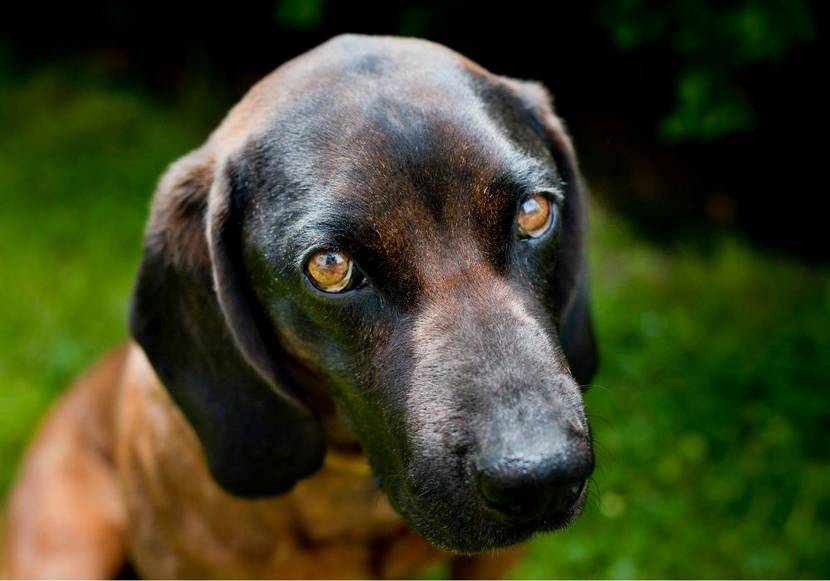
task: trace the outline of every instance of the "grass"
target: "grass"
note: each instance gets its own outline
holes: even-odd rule
[[[534,539],[517,577],[830,577],[830,392],[830,271],[758,251],[739,239],[727,236],[660,247],[642,240],[629,225],[597,206],[592,231],[594,308],[602,359],[600,375],[586,397],[598,447],[598,465],[586,514],[569,530]],[[48,405],[75,375],[107,348],[126,337],[127,299],[137,261],[149,195],[165,165],[201,141],[219,117],[204,106],[202,93],[183,99],[162,100],[131,87],[109,85],[88,76],[54,69],[14,76],[0,72],[0,244],[0,496],[8,489],[24,446]]]
[[[204,130],[172,110],[163,109],[138,92],[67,80],[71,72],[45,71],[15,82],[7,78],[0,81],[0,218],[0,459],[0,491],[7,487],[23,445],[47,405],[77,373],[112,344],[126,337],[126,315],[128,295],[137,263],[149,195],[165,165],[201,140]]]
[[[573,577],[662,578],[827,577],[830,570],[830,465],[828,458],[830,351],[830,277],[826,270],[811,269],[781,258],[762,255],[730,237],[713,241],[706,252],[683,246],[660,248],[641,242],[631,230],[601,211],[595,214],[592,245],[595,315],[602,360],[600,373],[586,399],[598,447],[598,467],[587,512],[570,530],[538,539],[518,575],[526,577]]]

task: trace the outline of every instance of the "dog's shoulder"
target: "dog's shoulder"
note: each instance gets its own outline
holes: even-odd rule
[[[100,578],[117,574],[124,560],[126,520],[114,458],[114,411],[118,397],[118,387],[129,347],[121,346],[105,356],[73,384],[54,405],[38,429],[27,452],[5,509],[0,576],[6,578]]]
[[[163,387],[140,348],[134,345],[126,358],[117,415],[116,458],[123,485],[130,527],[129,552],[136,562],[154,570],[141,570],[142,575],[167,578],[221,574],[230,577],[306,577],[347,576],[356,578],[384,576],[385,560],[374,554],[379,543],[389,546],[383,553],[400,555],[401,547],[420,547],[408,561],[410,570],[390,569],[396,576],[411,574],[427,563],[445,555],[432,548],[411,531],[378,490],[362,456],[329,458],[321,470],[296,485],[290,492],[274,498],[253,499],[231,496],[212,479],[197,435]]]

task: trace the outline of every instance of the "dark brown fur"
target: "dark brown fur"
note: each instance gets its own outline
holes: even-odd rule
[[[589,381],[596,364],[584,266],[584,194],[572,147],[543,87],[497,76],[441,46],[419,40],[342,36],[284,65],[253,87],[202,146],[170,166],[156,190],[134,297],[131,327],[135,340],[104,359],[57,404],[31,446],[6,510],[1,573],[16,577],[106,577],[115,574],[127,556],[141,575],[156,577],[401,577],[415,574],[425,565],[451,557],[456,576],[502,576],[521,550],[485,551],[519,543],[534,533],[564,526],[580,513],[593,457],[579,386]],[[479,474],[527,473],[567,464],[577,470],[567,506],[552,503],[534,518],[515,518],[483,497]],[[347,249],[367,277],[367,285],[339,296],[326,296],[311,287],[302,272],[303,257],[317,248]],[[557,189],[559,213],[552,234],[535,242],[515,239],[516,204],[540,187]],[[539,497],[565,485],[546,478]]]

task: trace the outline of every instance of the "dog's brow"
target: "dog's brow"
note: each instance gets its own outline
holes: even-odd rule
[[[544,193],[549,195],[554,198],[557,202],[561,203],[564,202],[565,196],[563,189],[564,185],[564,181],[562,186],[546,186],[535,188],[534,191],[536,193]]]
[[[306,256],[311,250],[327,247],[339,247],[350,246],[356,231],[367,225],[357,216],[353,214],[338,216],[334,210],[319,214],[311,214],[295,224],[287,238],[289,255],[293,257],[296,266],[301,267]],[[518,183],[512,180],[513,184],[508,188],[511,193],[507,199],[519,200],[533,193],[546,193],[560,203],[564,202],[566,183],[548,169],[542,177]],[[510,210],[509,204],[505,209]]]
[[[367,235],[383,236],[373,225],[374,221],[370,215],[361,216],[360,205],[354,203],[361,195],[345,197],[330,195],[325,197],[326,202],[313,206],[309,206],[297,214],[295,220],[287,222],[283,249],[287,262],[286,267],[301,270],[310,252],[324,248],[337,248],[353,254],[362,250],[367,250]],[[489,184],[480,191],[501,191],[499,196],[503,201],[499,213],[515,211],[515,203],[534,193],[545,193],[560,203],[564,201],[566,186],[552,159],[541,159],[524,151],[510,147],[501,169],[491,176]],[[470,192],[458,191],[457,195],[446,195],[446,201],[468,196]],[[334,201],[343,199],[343,206]]]
[[[524,157],[513,164],[512,181],[521,185],[522,189],[535,192],[547,193],[560,201],[564,201],[567,185],[555,166],[541,161],[534,157]]]
[[[290,237],[287,248],[289,255],[293,258],[294,266],[298,268],[302,268],[304,262],[309,253],[317,249],[330,248],[338,248],[343,246],[343,229],[338,227],[327,227],[327,225],[318,223],[306,223],[304,227],[296,228],[294,235]]]

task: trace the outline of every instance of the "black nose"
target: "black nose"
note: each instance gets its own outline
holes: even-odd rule
[[[569,452],[540,459],[531,459],[516,457],[483,460],[476,465],[475,472],[479,492],[489,506],[511,518],[535,518],[543,514],[565,514],[579,498],[586,481],[593,469],[593,456],[589,444],[582,446],[571,446]]]

